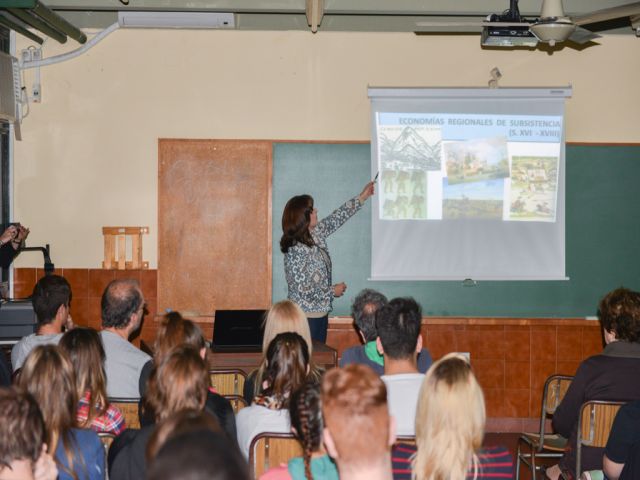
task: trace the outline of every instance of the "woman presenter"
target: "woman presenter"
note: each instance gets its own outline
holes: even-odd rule
[[[285,274],[288,286],[288,298],[300,306],[307,316],[312,339],[325,342],[328,324],[328,315],[332,308],[333,298],[342,296],[348,286],[343,282],[332,284],[332,265],[326,242],[326,238],[341,226],[362,207],[364,203],[374,192],[374,182],[369,182],[358,196],[348,201],[327,217],[319,221],[313,198],[308,195],[301,195],[291,198],[285,206],[282,219],[283,235],[280,242],[281,250],[284,254]]]

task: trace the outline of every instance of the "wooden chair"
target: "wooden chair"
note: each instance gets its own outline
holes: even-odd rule
[[[127,428],[138,429],[140,428],[139,408],[139,398],[109,398],[109,402],[120,410],[125,419]]]
[[[580,478],[581,474],[581,459],[583,446],[602,448],[606,447],[610,432],[616,415],[621,406],[626,402],[610,401],[593,400],[584,403],[581,407],[578,422],[576,454],[576,478]]]
[[[223,397],[230,401],[232,407],[235,414],[236,414],[243,408],[247,406],[246,400],[245,400],[243,396],[239,395],[226,395]]]
[[[210,381],[212,388],[219,394],[225,396],[231,395],[242,396],[244,386],[247,376],[244,371],[237,369],[214,369],[209,371]]]
[[[403,443],[407,444],[416,445],[416,439],[415,435],[397,435],[396,438],[396,443]]]
[[[538,458],[558,458],[562,456],[568,440],[557,434],[545,434],[545,424],[548,418],[551,418],[565,395],[573,378],[572,376],[558,375],[552,375],[545,382],[542,400],[540,422],[540,429],[538,433],[523,433],[518,440],[516,467],[516,478],[520,479],[520,464],[523,463],[530,469],[531,479],[535,480],[536,472],[540,470],[540,465],[535,464]],[[521,452],[523,445],[529,451],[525,453]]]
[[[258,479],[262,475],[270,468],[285,464],[292,458],[303,455],[303,450],[298,440],[290,433],[281,433],[265,432],[254,437],[250,444],[249,455],[249,464],[252,472],[253,478]]]
[[[103,445],[104,453],[104,458],[105,474],[104,476],[105,480],[109,480],[108,469],[108,455],[109,449],[115,438],[115,435],[111,433],[99,432],[98,435]]]

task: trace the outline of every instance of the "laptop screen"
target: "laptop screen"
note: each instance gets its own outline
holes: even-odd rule
[[[216,310],[215,316],[212,347],[257,347],[261,348],[264,334],[263,323],[266,314],[266,310]]]

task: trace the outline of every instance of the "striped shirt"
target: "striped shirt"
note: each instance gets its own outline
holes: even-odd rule
[[[474,477],[474,471],[471,467],[466,475],[467,480],[471,480],[475,478],[482,479],[509,479],[514,478],[513,465],[513,460],[509,451],[505,447],[495,446],[480,449],[477,453],[479,465],[477,477]],[[411,461],[412,457],[416,452],[416,445],[398,443],[394,445],[392,452],[392,460],[393,476],[394,480],[411,480]]]

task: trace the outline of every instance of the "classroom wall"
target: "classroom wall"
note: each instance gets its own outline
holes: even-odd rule
[[[157,138],[201,138],[368,141],[369,137],[369,107],[366,86],[485,86],[491,69],[497,65],[503,73],[501,86],[552,86],[573,84],[574,96],[567,103],[567,140],[571,142],[640,142],[640,91],[636,84],[640,74],[640,40],[632,36],[605,36],[598,45],[579,52],[567,47],[552,54],[542,51],[481,51],[478,36],[444,37],[389,33],[343,33],[204,31],[118,31],[112,34],[85,55],[41,70],[42,104],[32,104],[22,127],[23,141],[14,143],[14,219],[32,228],[29,245],[51,244],[53,262],[63,268],[99,268],[103,254],[102,225],[149,225],[151,232],[144,240],[144,259],[157,268]],[[75,42],[63,46],[48,40],[44,49],[45,58],[75,48]],[[15,266],[36,267],[43,265],[39,254],[22,254]],[[18,37],[18,51],[30,44]],[[196,224],[185,236],[199,235]],[[33,71],[24,75],[30,88]]]

